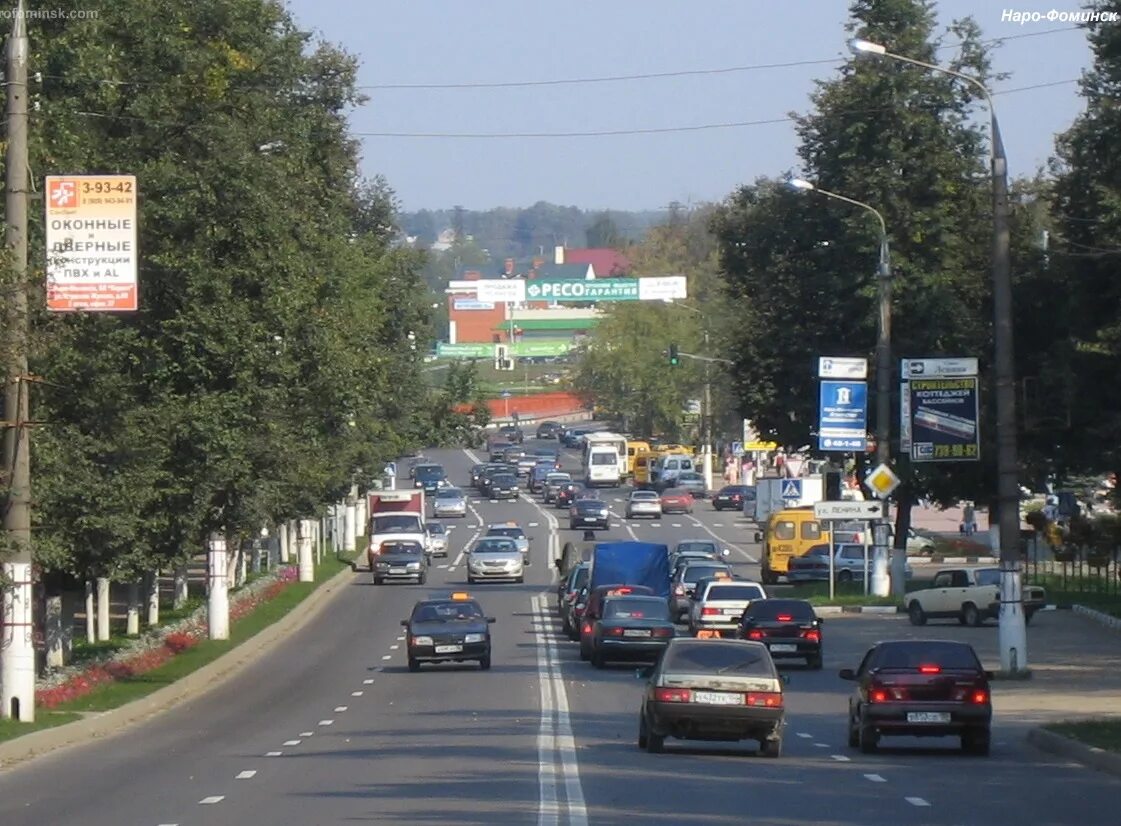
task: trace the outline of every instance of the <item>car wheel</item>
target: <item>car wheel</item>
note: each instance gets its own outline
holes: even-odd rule
[[[920,604],[917,600],[913,600],[908,607],[908,614],[911,624],[915,626],[921,626],[926,624],[927,618]]]
[[[848,724],[848,746],[851,748],[857,748],[859,745],[859,731],[855,722],[850,713]]]
[[[850,583],[852,580],[852,572],[847,570],[841,570],[837,575],[837,579],[839,583]]]
[[[820,652],[807,658],[807,664],[810,669],[817,670],[821,670],[823,667],[823,656]]]
[[[568,640],[575,642],[579,640],[579,630],[575,627],[570,626],[568,633]]]
[[[589,659],[593,667],[600,669],[604,668],[605,662],[602,653],[597,651],[593,651]]]
[[[653,754],[663,753],[665,737],[666,736],[656,733],[647,727],[646,738],[646,752]]]
[[[588,647],[581,640],[580,651],[580,659],[583,661],[588,661],[590,657],[590,651]]]
[[[878,745],[879,736],[874,727],[863,722],[859,724],[859,747],[861,752],[865,754],[870,754],[875,753]]]
[[[489,654],[479,660],[480,670],[489,670],[491,667],[491,658]]]
[[[418,585],[424,585],[427,579],[426,574],[422,574],[418,575],[417,580]]]
[[[645,719],[644,715],[640,712],[639,733],[638,731],[637,745],[639,749],[645,749],[647,746],[647,735]]]
[[[1035,612],[1033,611],[1024,611],[1024,621],[1026,626],[1030,624]]]
[[[408,668],[410,672],[418,672],[420,669],[420,665],[419,661],[409,656],[408,663]]]
[[[760,742],[760,753],[763,757],[770,758],[778,758],[781,756],[782,744],[782,738],[770,738]]]
[[[373,578],[373,582],[375,586],[380,586],[384,584],[384,580],[383,579],[376,576],[374,577]]]
[[[971,603],[967,603],[962,610],[962,620],[964,624],[973,627],[980,627],[984,621],[977,607]]]
[[[979,730],[975,731],[969,731],[961,736],[961,746],[963,751],[969,754],[977,756],[988,756],[990,752],[990,747],[991,739],[989,730]]]
[[[516,578],[515,582],[518,584],[524,584],[525,579],[524,575]]]

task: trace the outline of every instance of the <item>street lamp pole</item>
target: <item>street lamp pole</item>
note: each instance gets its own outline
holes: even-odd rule
[[[991,93],[979,79],[950,69],[890,52],[882,45],[855,38],[848,44],[854,53],[881,56],[954,77],[969,84],[982,95],[989,110],[991,129],[991,171],[993,204],[992,279],[994,310],[994,371],[996,404],[997,484],[997,506],[1001,578],[1000,583],[1001,604],[999,618],[999,637],[1002,670],[1009,673],[1027,672],[1026,624],[1022,608],[1022,576],[1019,543],[1020,530],[1018,460],[1016,422],[1014,350],[1007,167],[1007,159]]]
[[[699,357],[693,354],[680,353],[680,355],[704,362],[704,378],[702,412],[702,471],[707,491],[713,490],[713,476],[712,411],[711,380],[710,366],[713,362],[726,360]],[[702,329],[704,352],[709,353],[709,336],[707,318],[701,310],[684,304],[679,304],[667,298],[664,303],[677,307],[683,308],[702,316],[705,320]]]
[[[881,213],[871,205],[819,187],[804,179],[793,179],[788,182],[793,190],[812,191],[863,209],[876,217],[880,230],[879,258],[877,278],[879,289],[879,311],[876,362],[877,395],[876,404],[876,457],[879,464],[888,464],[890,460],[891,421],[890,417],[891,379],[892,374],[891,335],[892,304],[890,248],[885,221]],[[889,587],[888,570],[889,527],[887,521],[881,519],[874,522],[874,550],[871,580],[871,590],[874,595],[886,597],[890,591],[901,599],[905,590],[906,550],[896,548],[891,556],[891,574]]]

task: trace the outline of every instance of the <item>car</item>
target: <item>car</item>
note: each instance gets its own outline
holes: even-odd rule
[[[656,492],[645,490],[635,490],[630,493],[625,506],[625,518],[632,519],[642,516],[654,519],[660,519],[662,515],[662,507],[660,497]]]
[[[512,499],[516,500],[519,496],[519,489],[516,476],[508,472],[497,472],[488,476],[487,484],[484,492],[491,500],[506,499]]]
[[[864,545],[866,538],[870,545],[872,541],[871,532],[867,530],[867,522],[842,522],[833,529],[833,536],[835,544],[851,544]],[[908,555],[929,555],[935,546],[935,542],[932,538],[918,534],[914,528],[909,528],[907,533],[906,550]],[[889,543],[894,547],[894,526],[889,523],[888,527]]]
[[[510,467],[503,462],[488,462],[480,472],[479,478],[476,487],[481,492],[485,491],[491,477],[496,474],[506,474],[510,473]]]
[[[829,544],[812,545],[802,556],[793,557],[788,561],[787,581],[794,584],[806,582],[829,581]],[[833,563],[835,582],[842,583],[864,580],[865,572],[865,555],[867,554],[867,574],[871,578],[873,549],[861,545],[845,544],[834,545]],[[910,579],[914,573],[909,562],[905,562],[905,579]]]
[[[371,566],[374,585],[382,585],[388,581],[414,580],[418,584],[425,584],[428,566],[428,558],[423,544],[418,541],[401,539],[382,542],[376,552],[371,555]]]
[[[580,645],[579,654],[581,660],[589,660],[591,655],[591,638],[597,621],[601,618],[604,602],[610,597],[634,595],[655,596],[651,587],[622,584],[603,584],[588,592],[586,588],[578,595],[577,600],[583,599],[584,603],[583,613],[577,628]]]
[[[503,460],[506,449],[512,446],[510,441],[504,438],[493,438],[488,441],[488,457],[490,461],[497,462]]]
[[[591,568],[590,563],[582,562],[574,567],[562,584],[559,605],[559,611],[561,618],[562,630],[571,641],[579,640],[579,626],[583,616],[585,605],[580,598],[585,591],[589,579]]]
[[[442,465],[433,463],[419,464],[413,470],[414,487],[424,489],[426,495],[434,494],[440,487],[448,486],[447,473]]]
[[[680,541],[675,545],[670,553],[670,559],[671,567],[674,567],[679,560],[686,557],[697,558],[706,558],[715,561],[719,561],[730,556],[730,550],[721,546],[717,541],[710,539],[686,539]]]
[[[816,670],[822,668],[823,657],[822,618],[818,617],[812,605],[806,600],[766,598],[752,601],[745,609],[740,620],[737,633],[740,638],[760,642],[767,646],[773,658],[805,658],[808,667]]]
[[[548,503],[553,502],[560,488],[565,484],[571,483],[572,479],[570,474],[566,472],[552,471],[547,474],[541,492],[543,502]]]
[[[528,478],[538,464],[539,457],[526,453],[518,458],[515,465],[516,471],[519,476],[524,476]]]
[[[520,526],[515,522],[508,522],[489,524],[484,537],[505,537],[513,540],[522,554],[528,565],[530,561],[530,540]]]
[[[714,510],[721,511],[725,509],[742,510],[746,501],[754,502],[756,497],[755,488],[747,485],[726,485],[713,495],[711,500]]]
[[[477,600],[464,592],[456,592],[445,598],[435,598],[418,601],[414,606],[409,618],[400,622],[406,630],[406,646],[409,672],[418,672],[422,663],[461,662],[477,660],[482,670],[491,668],[491,637],[489,625],[495,623],[495,618],[486,616]]]
[[[652,753],[662,753],[667,736],[685,740],[724,741],[757,740],[763,757],[777,758],[781,755],[785,720],[784,684],[766,647],[758,642],[731,639],[705,640],[678,637],[670,641],[658,663],[640,672],[647,679],[639,715],[638,746]]]
[[[497,436],[505,439],[509,442],[521,445],[524,441],[524,434],[518,425],[505,425],[497,429]]]
[[[538,448],[533,450],[533,455],[536,459],[538,464],[548,462],[552,462],[554,470],[560,470],[561,467],[559,453],[555,448]]]
[[[544,488],[545,482],[549,474],[554,471],[554,466],[551,462],[546,464],[538,464],[529,472],[527,480],[527,488],[532,493],[541,493]]]
[[[445,487],[437,490],[434,496],[430,499],[432,507],[432,517],[437,518],[453,516],[466,517],[467,513],[467,498],[465,492],[459,488],[453,487]]]
[[[992,710],[990,684],[993,675],[983,668],[973,648],[965,642],[921,639],[884,641],[873,645],[865,654],[857,668],[840,670],[839,677],[856,683],[848,705],[848,744],[866,753],[875,753],[882,736],[960,737],[962,751],[983,756],[990,751]]]
[[[469,584],[486,580],[513,580],[518,583],[524,582],[524,573],[525,561],[524,556],[513,539],[506,537],[493,536],[480,539],[468,551],[466,560],[467,580]]]
[[[570,509],[569,522],[569,529],[601,529],[606,530],[610,528],[608,504],[600,499],[584,497],[574,500]]]
[[[670,639],[676,635],[667,600],[661,597],[628,595],[608,597],[604,602],[601,615],[594,624],[591,639],[589,660],[594,667],[603,668],[606,663],[621,660],[656,660],[663,652]]]
[[[725,563],[704,560],[681,565],[675,569],[671,583],[671,605],[676,619],[687,615],[691,606],[691,600],[696,583],[702,579],[720,576],[732,579],[733,575],[731,567]]]
[[[987,618],[998,619],[1000,607],[1000,569],[996,567],[964,567],[938,570],[935,574],[929,588],[905,593],[903,601],[912,625],[923,626],[929,619],[955,619],[964,625],[982,626]],[[1034,614],[1046,604],[1046,590],[1039,586],[1023,585],[1022,590],[1022,606],[1025,623],[1029,623]]]
[[[561,485],[557,490],[555,496],[554,501],[557,508],[570,508],[574,500],[580,495],[585,493],[583,487],[578,483],[570,481]]]
[[[690,604],[688,622],[690,634],[700,637],[725,636],[736,636],[743,612],[755,600],[766,599],[767,595],[763,587],[755,582],[731,579],[718,573],[715,577],[699,579],[695,584],[693,597]]]
[[[676,512],[691,514],[693,510],[694,499],[692,494],[682,488],[672,487],[666,489],[661,493],[660,500],[662,510],[665,514]]]
[[[582,438],[588,433],[593,431],[587,428],[574,428],[572,429],[566,429],[564,433],[560,438],[561,442],[565,447],[572,448],[576,448],[580,446]]]
[[[558,434],[562,427],[559,422],[551,421],[544,421],[539,424],[536,431],[536,438],[541,439],[550,439],[557,438]]]
[[[426,456],[421,455],[413,457],[409,460],[409,478],[411,479],[415,478],[415,470],[418,465],[427,464],[431,462]]]
[[[673,485],[676,488],[685,490],[692,494],[694,499],[705,499],[708,492],[705,477],[700,473],[693,471],[681,471],[674,480]]]
[[[446,558],[448,555],[448,528],[439,522],[429,521],[425,523],[425,531],[427,535],[427,546],[426,551],[430,557],[441,557]]]

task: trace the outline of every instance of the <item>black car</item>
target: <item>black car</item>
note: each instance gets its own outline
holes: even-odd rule
[[[739,640],[701,640],[677,637],[671,640],[658,663],[642,672],[647,678],[639,719],[638,746],[654,753],[662,752],[666,736],[692,740],[721,741],[758,740],[762,756],[774,758],[780,757],[785,720],[783,683],[766,648],[759,643]]]
[[[808,601],[791,599],[763,599],[751,602],[745,610],[740,621],[738,632],[740,638],[761,642],[766,645],[773,658],[804,658],[811,669],[821,669],[823,656],[822,621]]]
[[[600,529],[607,530],[610,526],[608,504],[601,499],[582,498],[574,500],[570,508],[569,529]]]
[[[527,486],[531,493],[542,493],[548,474],[556,472],[554,463],[537,464],[530,472],[528,476]]]
[[[611,597],[630,596],[655,596],[651,587],[619,583],[601,585],[589,591],[587,587],[582,588],[577,597],[577,604],[583,603],[583,609],[577,629],[577,638],[580,643],[580,660],[590,660],[592,639],[596,623],[601,617],[606,600]]]
[[[447,474],[442,464],[419,464],[413,470],[414,486],[418,488],[423,488],[426,494],[434,494],[439,487],[447,485]]]
[[[993,675],[984,669],[971,646],[964,642],[933,640],[901,640],[880,642],[868,650],[857,669],[842,669],[839,674],[842,679],[855,681],[856,687],[849,701],[848,724],[848,744],[866,753],[874,753],[881,737],[895,735],[925,737],[960,736],[962,751],[982,756],[989,755],[992,711],[990,684]]]
[[[536,438],[541,439],[550,439],[557,438],[559,432],[563,429],[560,423],[553,421],[546,421],[539,424],[536,431]]]
[[[675,627],[670,615],[668,601],[663,597],[627,595],[607,598],[604,603],[601,617],[594,623],[590,648],[590,663],[597,668],[601,668],[608,662],[622,660],[655,660],[661,655],[669,641],[675,636]]]
[[[472,465],[470,472],[470,485],[476,487],[484,470],[488,465],[487,463],[479,463]]]
[[[411,672],[419,671],[422,663],[478,661],[483,670],[489,669],[491,664],[491,638],[489,626],[495,619],[485,615],[479,603],[465,593],[453,593],[450,597],[424,600],[415,603],[411,617],[400,622],[407,630],[407,645],[408,667]]]
[[[498,428],[497,435],[512,443],[518,444],[522,444],[524,440],[524,435],[521,429],[515,425],[506,425]]]
[[[496,473],[488,477],[488,482],[485,492],[491,499],[517,499],[519,495],[519,490],[516,476],[508,472],[506,473]]]
[[[743,485],[726,485],[714,494],[712,498],[712,503],[715,510],[720,511],[725,509],[742,510],[745,501],[754,501],[756,497],[755,487]]]
[[[428,556],[422,543],[414,540],[387,540],[381,544],[377,552],[371,555],[371,565],[374,584],[381,585],[388,581],[415,580],[417,584],[425,584],[428,567]]]

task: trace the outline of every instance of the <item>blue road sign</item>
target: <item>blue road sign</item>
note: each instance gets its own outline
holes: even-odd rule
[[[820,381],[819,429],[819,450],[825,452],[863,452],[867,450],[867,382]]]
[[[503,398],[508,398],[512,395],[510,391],[508,390],[503,390],[501,394],[502,399]]]
[[[383,471],[383,475],[388,476],[397,476],[397,466],[395,462],[388,462],[385,466]]]
[[[785,500],[801,500],[803,493],[803,480],[799,479],[790,479],[783,482],[781,489],[781,498]]]

